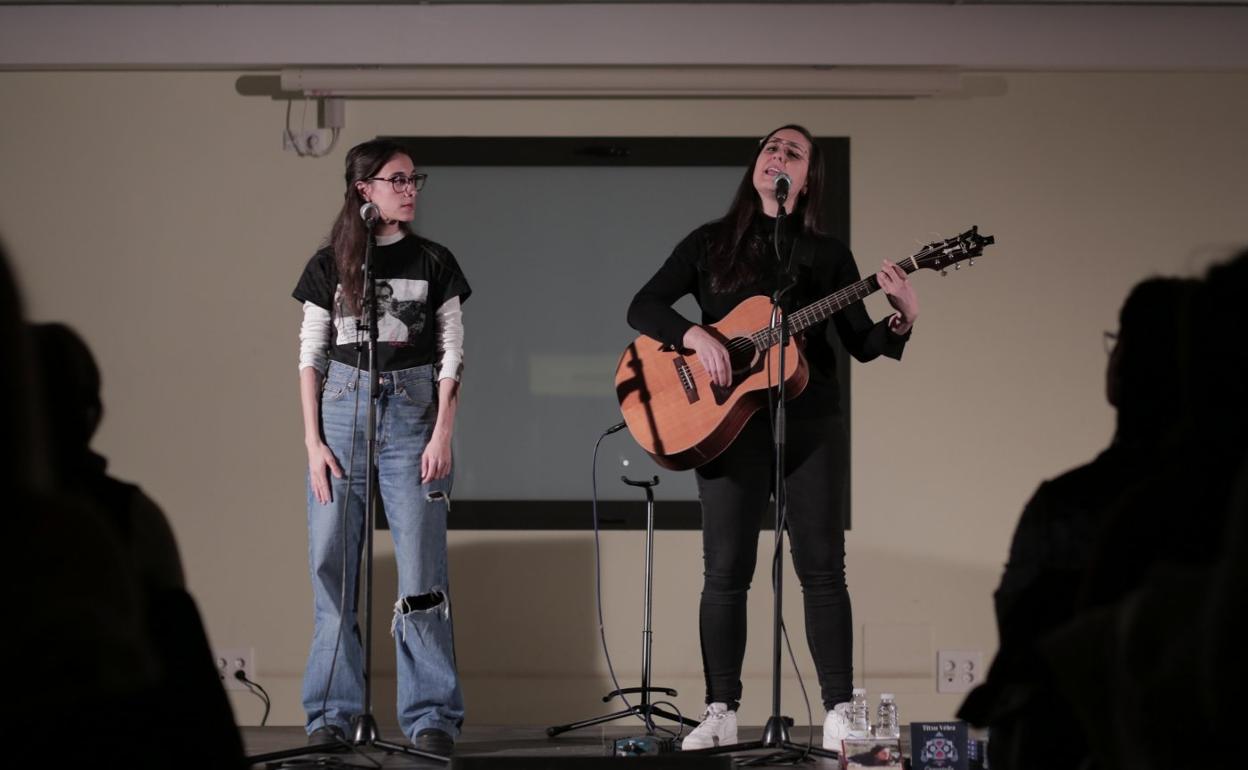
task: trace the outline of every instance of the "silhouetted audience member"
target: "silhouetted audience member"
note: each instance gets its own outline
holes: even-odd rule
[[[137,488],[106,477],[103,460],[86,447],[100,417],[98,372],[86,346],[64,326],[22,327],[18,292],[4,255],[0,254],[0,352],[5,373],[1,440],[25,456],[6,468],[6,488],[16,504],[8,511],[12,557],[4,562],[12,574],[7,582],[22,612],[13,637],[12,693],[6,705],[5,728],[17,742],[6,757],[38,757],[59,765],[147,767],[187,766],[209,768],[242,766],[242,745],[213,663],[197,610],[184,588],[174,541],[162,514]]]
[[[1200,379],[1200,397],[1209,407],[1198,411],[1198,430],[1209,437],[1215,453],[1224,457],[1225,467],[1234,468],[1234,481],[1227,487],[1226,501],[1227,523],[1223,539],[1224,545],[1218,563],[1209,571],[1206,583],[1196,594],[1206,599],[1201,603],[1189,603],[1188,612],[1197,619],[1196,634],[1202,643],[1198,660],[1199,711],[1213,736],[1232,736],[1248,722],[1248,704],[1242,695],[1248,690],[1248,658],[1239,624],[1248,602],[1248,395],[1243,373],[1248,370],[1248,345],[1238,338],[1212,362]],[[1218,305],[1208,323],[1242,324],[1244,297],[1248,295],[1248,248],[1229,263],[1211,270],[1207,278],[1208,301]],[[1203,344],[1217,349],[1214,333]]]
[[[989,758],[995,768],[1053,767],[1055,739],[1061,742],[1062,767],[1076,767],[1087,749],[1077,731],[1061,731],[1053,719],[1065,711],[1060,696],[1052,689],[1039,661],[1035,640],[1074,616],[1088,571],[1095,558],[1102,531],[1122,501],[1166,467],[1180,443],[1186,427],[1187,316],[1196,281],[1154,277],[1135,286],[1122,307],[1116,344],[1110,354],[1106,375],[1106,396],[1118,413],[1113,443],[1091,462],[1042,484],[1024,509],[1014,535],[1006,568],[994,597],[999,635],[999,649],[985,683],[970,694],[958,715],[974,724],[992,727]]]
[[[1229,263],[1213,268],[1195,296],[1190,333],[1192,357],[1190,371],[1192,440],[1174,460],[1174,469],[1151,480],[1121,506],[1103,538],[1083,592],[1087,607],[1037,645],[1063,699],[1072,726],[1088,737],[1096,769],[1166,770],[1216,766],[1192,747],[1223,744],[1229,751],[1246,714],[1242,695],[1248,685],[1248,664],[1238,623],[1248,598],[1248,462],[1248,408],[1242,374],[1248,369],[1248,347],[1235,337],[1248,287],[1248,254],[1246,250]]]
[[[1182,447],[1171,453],[1165,471],[1146,479],[1136,493],[1122,501],[1106,524],[1081,591],[1081,605],[1088,608],[1116,602],[1138,587],[1159,564],[1207,566],[1216,561],[1223,548],[1232,481],[1240,465],[1248,436],[1248,425],[1243,378],[1248,347],[1232,335],[1242,320],[1244,269],[1244,257],[1213,268],[1194,294],[1189,322],[1185,326],[1187,359],[1184,363],[1183,399],[1187,438]]]
[[[6,498],[6,594],[17,611],[9,635],[9,693],[4,707],[6,734],[12,738],[5,757],[84,758],[92,754],[109,757],[126,756],[125,724],[118,713],[132,708],[155,683],[150,647],[142,631],[144,620],[137,585],[127,567],[120,545],[109,527],[89,508],[51,489],[42,413],[21,316],[20,296],[5,253],[0,253],[0,386],[0,441],[10,449],[9,460],[0,464]]]
[[[115,479],[106,472],[107,461],[89,446],[103,416],[99,369],[86,343],[68,326],[54,323],[29,326],[50,438],[51,476],[54,486],[90,504],[114,532],[136,580],[146,620],[146,641],[150,644],[155,681],[146,701],[137,710],[151,712],[152,735],[136,749],[170,756],[193,747],[193,761],[205,767],[239,766],[243,750],[229,702],[222,688],[198,611],[187,590],[174,536],[162,511],[138,486]]]
[[[146,591],[153,592],[185,588],[182,566],[173,534],[162,511],[138,486],[115,479],[106,472],[107,460],[91,449],[90,443],[103,417],[103,407],[100,396],[100,374],[95,360],[85,342],[68,326],[58,323],[44,323],[29,326],[45,408],[45,422],[50,437],[51,475],[55,487],[91,501],[104,513],[125,547],[129,561]]]

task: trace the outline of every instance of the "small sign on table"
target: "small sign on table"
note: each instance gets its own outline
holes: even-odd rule
[[[968,770],[968,727],[965,722],[956,721],[952,722],[916,722],[911,724],[911,770]]]
[[[900,741],[896,739],[874,738],[848,738],[843,740],[840,754],[842,770],[859,770],[863,768],[896,768],[900,770],[903,766],[903,759]]]

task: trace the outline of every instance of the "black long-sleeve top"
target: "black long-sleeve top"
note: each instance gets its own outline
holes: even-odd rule
[[[737,290],[718,294],[712,287],[708,260],[716,223],[705,224],[692,232],[678,244],[673,253],[633,299],[628,310],[628,323],[635,329],[666,344],[679,347],[687,330],[695,324],[678,313],[671,305],[688,293],[694,296],[702,312],[701,324],[717,323],[742,301],[754,295],[772,295],[777,283],[777,269],[766,269],[760,281]],[[803,394],[789,404],[791,416],[831,415],[841,412],[833,346],[839,343],[859,361],[866,362],[882,355],[899,360],[910,333],[898,336],[889,329],[886,321],[873,322],[861,302],[854,302],[828,320],[816,324],[806,330],[804,352],[810,366],[810,382]],[[800,232],[800,217],[796,215],[785,218],[781,235],[782,253],[787,254],[791,243],[796,284],[781,301],[787,312],[793,312],[861,279],[851,251],[836,238]],[[775,219],[759,214],[748,237],[762,240],[764,254],[774,254]]]

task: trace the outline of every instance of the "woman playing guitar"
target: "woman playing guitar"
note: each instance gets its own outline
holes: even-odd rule
[[[783,308],[793,310],[861,280],[849,248],[827,234],[823,224],[823,162],[819,148],[806,128],[788,124],[766,135],[742,180],[726,216],[692,231],[635,297],[627,312],[630,326],[662,343],[692,352],[715,386],[727,390],[739,368],[714,325],[750,296],[771,294],[781,287]],[[807,634],[825,705],[824,748],[839,750],[848,725],[846,709],[852,690],[852,633],[850,600],[845,580],[843,511],[848,469],[848,446],[838,397],[833,337],[863,363],[882,355],[899,360],[918,313],[917,297],[903,270],[886,260],[876,277],[896,313],[874,324],[859,301],[806,330],[803,353],[809,365],[809,385],[787,405],[785,481],[788,505],[787,522],[795,568],[803,588]],[[737,743],[736,711],[742,694],[741,675],[746,639],[746,599],[756,562],[759,522],[774,488],[773,445],[768,415],[760,410],[749,419],[729,447],[696,470],[703,515],[704,581],[699,617],[708,706],[701,724],[683,740],[684,750]],[[701,326],[683,318],[671,305],[691,293],[701,307]],[[789,188],[789,216],[780,216],[776,181]]]

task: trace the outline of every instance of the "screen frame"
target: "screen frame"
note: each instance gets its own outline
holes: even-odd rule
[[[586,167],[735,167],[744,171],[756,154],[763,137],[512,137],[387,135],[380,138],[403,144],[418,167]],[[499,500],[454,499],[448,530],[591,530],[590,500]],[[815,137],[824,160],[825,219],[832,234],[846,244],[850,243],[849,213],[850,174],[848,137]],[[646,529],[645,499],[639,492],[637,500],[599,500],[597,525],[604,530],[633,530]],[[699,501],[663,501],[661,488],[656,489],[656,530],[701,530],[701,513]],[[850,439],[850,372],[847,353],[836,345],[838,378],[847,446]],[[760,528],[774,529],[774,505],[760,513]],[[849,472],[847,468],[844,514],[846,530],[851,523]],[[379,500],[377,520],[378,528],[387,528],[383,507]],[[636,281],[639,289],[646,277],[639,275]],[[703,223],[689,222],[690,230]]]

